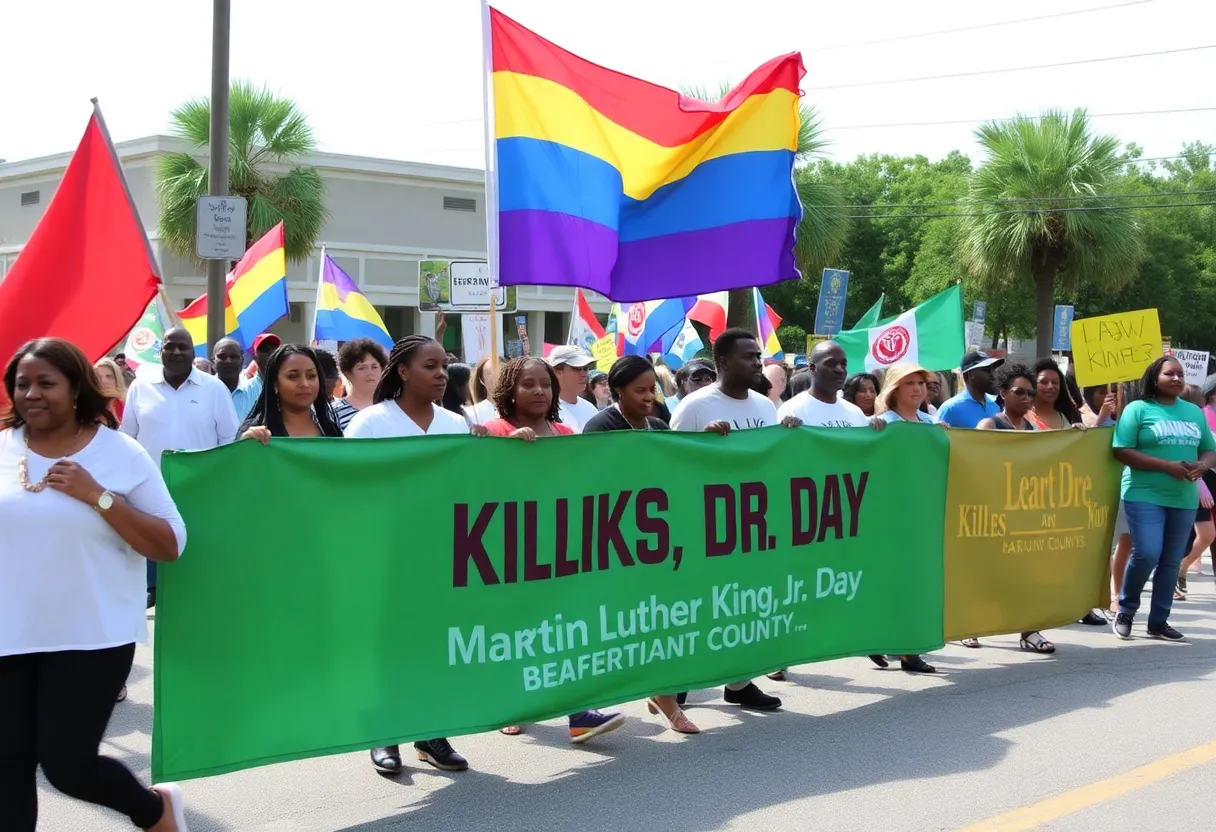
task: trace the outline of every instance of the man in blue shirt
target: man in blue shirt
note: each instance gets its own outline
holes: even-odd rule
[[[1004,363],[1004,359],[992,357],[982,351],[966,353],[960,367],[964,382],[964,389],[944,403],[937,413],[937,421],[956,428],[974,429],[981,420],[995,416],[1001,411],[993,393],[995,389],[993,371]]]

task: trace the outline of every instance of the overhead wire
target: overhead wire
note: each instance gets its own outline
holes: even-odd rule
[[[1013,197],[978,201],[995,205],[1053,202],[1065,202],[1107,200],[1122,200],[1167,197],[1175,198],[1195,195],[1203,196],[1216,194],[1216,188],[1190,191],[1167,191],[1132,194],[1088,195],[1078,195],[1062,197],[1029,197],[1021,198]],[[961,199],[952,201],[904,203],[865,203],[822,205],[817,207],[840,209],[898,208],[916,208],[958,206],[973,204]]]
[[[1144,210],[1201,207],[1216,205],[1216,201],[1201,201],[1182,203],[1135,205],[1091,206],[1077,206],[1041,209],[1018,209],[994,211],[899,214],[872,214],[846,215],[846,219],[894,219],[1002,216],[1024,214],[1024,215],[1050,212],[1054,214],[1124,210]]]

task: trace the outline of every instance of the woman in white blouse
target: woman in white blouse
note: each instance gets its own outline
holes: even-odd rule
[[[136,827],[157,832],[186,832],[181,793],[173,783],[146,789],[123,764],[98,752],[118,694],[131,670],[136,642],[147,641],[145,606],[145,560],[176,561],[185,544],[185,527],[156,465],[137,442],[119,431],[87,357],[67,341],[47,338],[25,343],[7,365],[3,384],[10,404],[0,415],[0,648],[0,824],[6,832],[34,832],[37,818],[36,770],[40,764],[49,783],[64,794],[126,814]]]

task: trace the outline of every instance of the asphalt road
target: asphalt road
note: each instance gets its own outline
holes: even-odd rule
[[[871,830],[885,832],[1139,829],[1210,830],[1211,784],[1216,781],[1216,724],[1210,715],[1216,697],[1216,594],[1211,576],[1191,579],[1191,600],[1176,605],[1172,623],[1189,636],[1189,644],[1170,644],[1143,639],[1142,617],[1133,642],[1118,642],[1108,629],[1076,625],[1048,633],[1060,648],[1053,658],[1020,652],[1015,637],[986,639],[978,651],[951,645],[927,658],[942,671],[934,677],[879,670],[863,658],[796,667],[786,683],[762,683],[786,702],[783,712],[756,716],[725,704],[716,690],[692,694],[688,714],[705,733],[685,738],[665,730],[641,703],[626,703],[627,725],[580,748],[569,744],[563,720],[530,726],[523,737],[483,734],[454,740],[473,767],[468,773],[446,774],[409,759],[405,773],[391,780],[374,772],[365,753],[296,762],[184,783],[191,832],[379,832],[404,829],[497,832],[504,830]],[[151,651],[140,648],[127,702],[117,706],[105,749],[148,777],[151,725]],[[63,798],[43,783],[40,830],[55,832],[129,832],[128,820]]]

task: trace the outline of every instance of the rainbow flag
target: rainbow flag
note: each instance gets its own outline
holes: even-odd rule
[[[802,213],[792,179],[799,124],[799,83],[805,72],[800,54],[792,53],[763,64],[719,102],[707,103],[590,63],[550,42],[486,5],[491,99],[487,104],[488,169],[492,171],[488,225],[492,261],[497,257],[499,284],[578,285],[623,303],[682,297],[773,283],[799,277],[793,258],[795,230]]]
[[[286,260],[284,246],[284,224],[280,222],[250,247],[226,280],[225,335],[236,339],[245,349],[249,349],[255,337],[289,312],[286,279]],[[206,357],[207,303],[204,294],[179,313],[183,325],[191,334],[194,340],[196,354]]]
[[[784,360],[784,354],[777,337],[777,329],[781,326],[782,319],[775,311],[764,302],[759,289],[753,288],[753,306],[756,316],[756,328],[763,358],[768,359]]]
[[[313,329],[314,342],[329,341],[343,342],[363,337],[371,338],[389,350],[393,347],[393,341],[378,312],[360,291],[355,283],[323,250],[316,305],[316,313]]]

